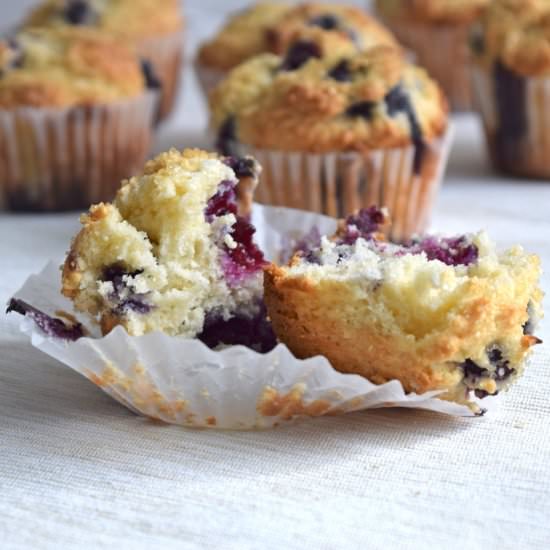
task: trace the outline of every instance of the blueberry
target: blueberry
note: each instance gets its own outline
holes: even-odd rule
[[[150,312],[153,307],[146,303],[144,294],[139,294],[129,291],[124,277],[133,278],[143,273],[143,270],[136,270],[129,272],[122,263],[118,262],[104,268],[101,281],[111,282],[113,286],[113,290],[109,297],[111,301],[117,304],[114,313],[121,316],[127,309],[138,313],[145,314]],[[123,298],[123,291],[128,290],[128,296]]]
[[[322,58],[322,52],[317,44],[307,41],[298,41],[290,47],[280,68],[282,71],[291,71],[299,69],[302,66],[308,61],[313,58]]]
[[[464,373],[464,378],[469,378],[475,380],[484,377],[488,377],[489,373],[487,369],[481,367],[471,360],[472,359],[468,359],[460,365]]]
[[[515,373],[515,369],[510,368],[509,361],[505,359],[501,350],[497,347],[492,347],[487,351],[487,355],[490,362],[495,367],[495,371],[493,377],[497,381],[503,381],[509,378],[513,374]]]
[[[76,25],[93,25],[97,20],[97,15],[90,5],[87,0],[67,0],[63,13],[63,17],[69,24]]]
[[[469,38],[469,42],[470,48],[474,54],[479,55],[483,55],[486,49],[485,38],[482,29],[476,29],[470,34]]]
[[[339,236],[338,244],[343,244],[352,245],[360,238],[367,240],[372,240],[375,233],[377,233],[386,220],[386,217],[383,211],[373,206],[367,209],[362,209],[354,215],[350,215],[346,220],[346,225],[344,233]]]
[[[162,88],[162,84],[157,75],[150,61],[143,59],[141,61],[141,67],[142,71],[146,84],[147,89],[155,90],[159,90]]]
[[[377,103],[370,101],[362,101],[350,105],[346,111],[346,115],[350,117],[360,117],[369,120],[372,118],[374,109]]]
[[[402,112],[406,115],[409,121],[410,132],[412,141],[415,148],[415,154],[413,164],[415,173],[419,173],[421,168],[423,158],[425,149],[425,144],[423,139],[422,130],[410,98],[403,88],[399,84],[389,91],[385,98],[388,114],[392,117]]]
[[[430,261],[438,260],[450,266],[464,265],[467,266],[476,262],[478,258],[478,248],[465,237],[446,238],[440,239],[432,237],[425,238],[410,245],[409,252],[415,254],[424,253]]]
[[[236,140],[237,142],[236,131],[237,127],[235,117],[233,116],[228,116],[219,129],[216,142],[216,149],[222,154],[228,156],[233,156]]]
[[[258,167],[257,163],[253,158],[249,157],[228,157],[224,159],[224,163],[228,166],[234,171],[237,178],[255,177],[258,173]]]
[[[278,344],[270,322],[267,317],[267,313],[264,305],[262,304],[257,315],[253,317],[246,317],[241,315],[237,315],[228,320],[224,320],[222,316],[213,312],[207,315],[202,333],[197,337],[203,342],[211,348],[215,348],[221,345],[243,345],[256,350],[262,353],[266,353],[270,351]]]
[[[2,67],[0,67],[0,79],[9,71],[15,69],[21,68],[24,62],[24,54],[22,50],[20,45],[14,37],[8,39],[6,43],[9,49],[11,54],[8,63]]]
[[[23,315],[27,315],[49,336],[55,337],[64,340],[75,341],[84,336],[84,331],[81,323],[75,323],[70,325],[59,319],[52,317],[33,307],[21,300],[12,298],[9,303],[7,308],[6,313],[15,312]]]
[[[325,30],[335,30],[340,28],[341,24],[339,19],[335,16],[331,14],[323,14],[312,18],[309,21],[309,25],[319,27]]]
[[[328,72],[328,76],[333,79],[340,82],[352,82],[352,74],[349,65],[349,61],[344,59],[335,66]]]

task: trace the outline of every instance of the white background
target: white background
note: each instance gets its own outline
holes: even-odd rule
[[[550,353],[540,346],[522,381],[483,419],[453,419],[422,412],[387,410],[317,420],[270,432],[252,433],[201,432],[156,425],[129,413],[84,379],[32,349],[18,331],[17,318],[0,316],[0,549],[5,550],[24,548],[211,549],[399,549],[403,548],[500,549],[550,549]],[[476,117],[457,117],[457,138],[446,181],[434,215],[434,230],[450,232],[487,228],[503,247],[518,242],[541,255],[545,266],[550,264],[550,184],[503,179],[491,173]],[[13,216],[0,214],[0,304],[6,301],[29,273],[39,270],[49,258],[61,258],[77,225],[76,215]],[[204,143],[205,110],[189,72],[177,114],[162,130],[155,148]],[[226,11],[246,2],[187,1],[191,43],[210,32]],[[7,23],[30,2],[0,0],[0,27]],[[538,335],[550,343],[547,320]],[[545,274],[544,288],[550,291],[550,278]]]

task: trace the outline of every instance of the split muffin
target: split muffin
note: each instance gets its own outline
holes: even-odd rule
[[[471,60],[469,47],[471,26],[481,16],[490,0],[404,0],[376,0],[377,13],[403,44],[415,52],[419,64],[425,67],[440,84],[449,98],[452,109],[456,111],[467,111],[473,108],[470,72]]]
[[[521,374],[531,347],[541,341],[533,335],[542,313],[539,280],[541,272],[539,258],[516,246],[500,254],[485,233],[462,235],[450,238],[424,237],[399,246],[378,240],[385,220],[384,212],[369,208],[349,217],[332,239],[323,238],[320,244],[296,255],[287,267],[271,265],[266,269],[265,299],[276,335],[299,359],[323,354],[341,372],[359,374],[378,384],[399,379],[407,392],[423,393],[434,390],[442,392],[441,398],[477,407],[472,401],[473,397],[483,398],[507,389]]]
[[[220,158],[199,150],[172,151],[147,162],[142,175],[124,181],[113,203],[96,204],[82,219],[83,228],[74,240],[63,269],[62,293],[72,300],[77,310],[88,314],[99,322],[104,335],[120,324],[131,335],[137,336],[153,331],[190,338],[198,337],[213,347],[222,344],[244,344],[265,351],[276,344],[265,317],[262,288],[264,256],[253,240],[255,230],[248,220],[250,209],[249,194],[257,180],[259,167],[253,159]]]
[[[142,59],[151,66],[150,72],[158,79],[158,85],[162,87],[162,94],[160,106],[160,117],[166,117],[172,109],[176,98],[180,78],[183,53],[183,32],[184,24],[179,0],[163,0],[154,2],[147,0],[44,0],[29,15],[25,23],[25,27],[89,27],[109,34],[135,48]]]
[[[313,2],[302,3],[294,7],[284,2],[261,2],[244,11],[234,15],[214,38],[203,44],[199,51],[196,64],[197,72],[206,92],[210,92],[227,75],[229,71],[245,61],[257,55],[268,52],[283,54],[297,41],[304,40],[315,42],[321,47],[344,48],[351,53],[358,50],[363,50],[375,45],[389,45],[399,49],[398,43],[390,32],[375,20],[364,12],[351,6]]]
[[[545,179],[550,178],[550,128],[547,122],[550,110],[550,2],[538,0],[497,0],[490,5],[477,30],[476,36],[474,82],[477,105],[483,119],[489,149],[495,168],[509,174]]]
[[[148,90],[147,81],[138,58],[130,48],[109,37],[91,30],[70,28],[44,29],[24,31],[7,40],[0,40],[0,206],[14,210],[62,210],[82,208],[95,201],[110,200],[121,180],[143,164],[149,149],[157,96],[155,91]]]
[[[236,68],[210,95],[211,124],[217,136],[218,147],[222,152],[246,151],[256,157],[265,169],[257,197],[260,202],[321,212],[336,217],[343,217],[359,208],[373,205],[389,207],[395,216],[390,238],[400,241],[425,230],[428,223],[434,197],[446,164],[448,148],[448,115],[446,99],[438,86],[424,70],[408,63],[398,51],[390,47],[378,47],[359,53],[338,47],[339,41],[330,42],[326,39],[322,44],[306,40],[297,41],[284,56],[265,54],[254,58]]]

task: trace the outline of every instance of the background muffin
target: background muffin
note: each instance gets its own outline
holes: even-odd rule
[[[39,26],[66,26],[91,27],[109,33],[135,47],[142,58],[151,62],[162,85],[162,99],[160,107],[161,116],[166,116],[172,108],[175,100],[181,71],[183,41],[182,40],[183,21],[178,0],[163,0],[155,2],[147,0],[44,0],[29,16],[24,24],[28,27]]]
[[[546,123],[550,109],[550,3],[532,0],[500,0],[492,3],[478,28],[475,53],[474,85],[478,107],[483,117],[489,149],[495,168],[511,174],[548,179],[550,175],[550,126]]]
[[[418,63],[425,67],[440,84],[449,98],[451,107],[457,111],[471,110],[472,106],[472,95],[470,81],[470,65],[469,38],[470,26],[481,15],[489,0],[390,0],[376,0],[377,12],[404,45],[416,52]]]
[[[230,153],[236,145],[254,153],[264,168],[263,181],[257,195],[260,202],[308,209],[341,217],[363,206],[379,205],[391,207],[395,220],[391,236],[399,241],[426,227],[433,197],[446,161],[447,104],[442,92],[423,70],[407,63],[396,49],[383,47],[349,55],[346,49],[328,48],[324,52],[316,42],[299,41],[282,57],[270,54],[259,56],[239,66],[216,88],[211,97],[212,126],[216,129],[220,149]]]
[[[126,176],[142,163],[149,148],[155,104],[154,94],[147,91],[141,65],[133,50],[111,38],[87,29],[58,28],[29,30],[0,43],[0,184],[1,202],[10,209],[66,209],[83,207],[93,201],[110,198],[122,177]]]
[[[268,311],[278,338],[300,358],[324,355],[338,371],[362,375],[378,385],[394,379],[400,380],[407,392],[443,391],[442,398],[468,404],[472,393],[481,398],[508,388],[522,372],[531,347],[541,341],[532,334],[541,314],[540,259],[517,246],[500,254],[485,233],[448,238],[426,237],[401,246],[380,242],[374,237],[385,217],[382,212],[371,209],[348,218],[332,240],[324,239],[319,246],[295,257],[288,267],[270,266],[266,271],[265,286]]]
[[[389,31],[363,11],[355,7],[332,3],[306,2],[293,7],[283,2],[262,2],[233,17],[214,39],[201,47],[198,56],[198,73],[206,91],[211,91],[234,67],[256,55],[268,52],[283,54],[298,41],[314,42],[326,49],[332,48],[345,49],[350,53],[377,45],[388,45],[399,48],[397,41]]]

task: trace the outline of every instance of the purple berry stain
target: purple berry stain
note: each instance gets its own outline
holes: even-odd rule
[[[152,308],[146,301],[146,294],[138,294],[129,290],[125,279],[135,277],[143,273],[143,270],[136,270],[129,272],[122,263],[115,263],[104,268],[101,280],[105,282],[111,282],[113,286],[113,290],[109,297],[111,301],[117,304],[113,313],[120,315],[129,310],[136,313],[145,314],[150,312]]]
[[[51,316],[37,309],[20,299],[12,298],[9,303],[7,308],[6,313],[15,312],[32,319],[46,335],[57,338],[62,340],[75,341],[84,336],[84,329],[80,323],[69,324],[62,320]]]
[[[219,184],[218,191],[209,201],[205,213],[206,220],[211,223],[214,218],[229,214],[235,215],[236,220],[228,233],[235,243],[235,247],[229,247],[226,243],[222,245],[225,253],[222,259],[222,266],[229,285],[236,286],[244,279],[261,271],[263,267],[267,263],[262,252],[254,242],[255,228],[244,218],[237,214],[236,183],[229,180],[224,180]]]

